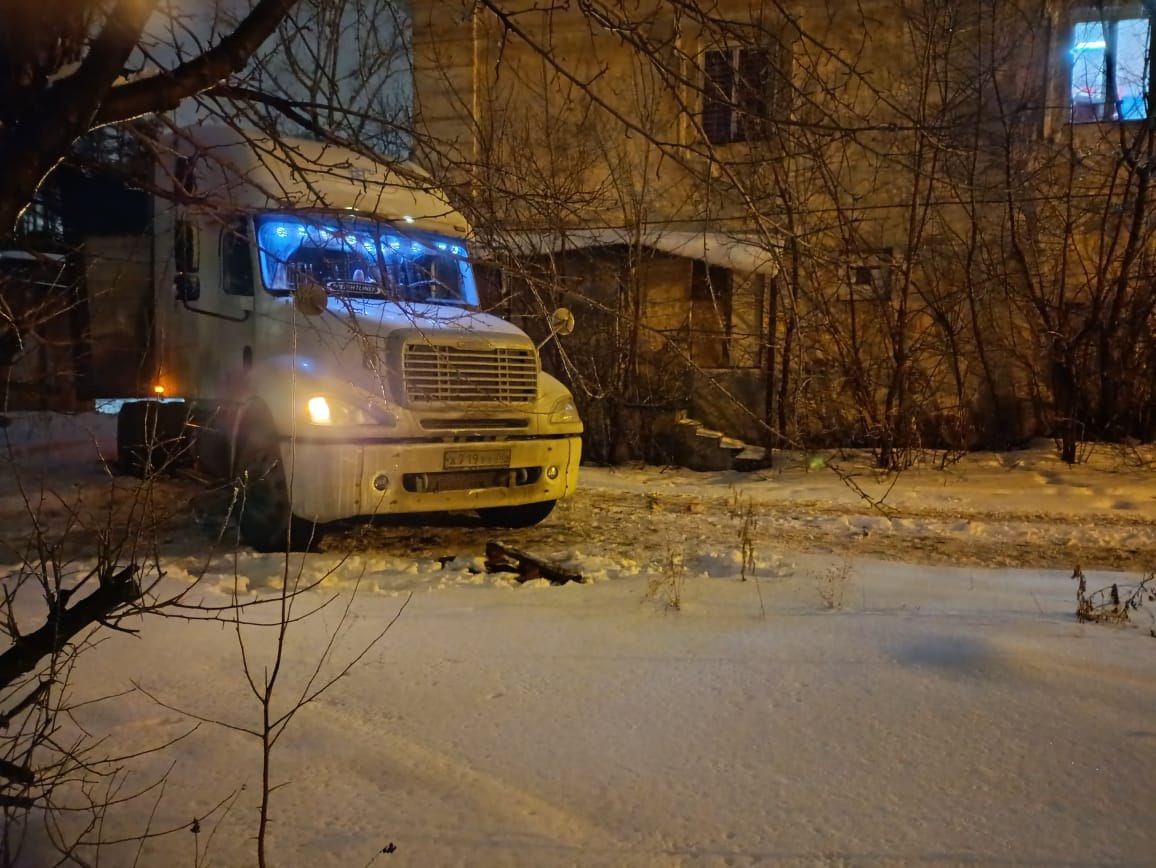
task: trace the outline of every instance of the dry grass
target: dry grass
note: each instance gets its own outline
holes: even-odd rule
[[[817,590],[821,601],[826,609],[842,609],[846,593],[850,586],[853,573],[852,564],[850,558],[844,557],[841,563],[830,567],[818,576]]]
[[[1108,624],[1123,624],[1131,622],[1131,613],[1141,610],[1146,602],[1156,602],[1156,571],[1150,571],[1135,585],[1121,585],[1117,583],[1089,592],[1087,588],[1087,580],[1081,568],[1078,564],[1074,569],[1072,579],[1077,581],[1077,599],[1076,618],[1082,622]],[[1149,610],[1149,620],[1156,624],[1156,616]],[[1156,638],[1156,627],[1150,627],[1149,634]]]
[[[686,571],[683,557],[680,553],[670,552],[661,572],[651,577],[648,581],[646,594],[644,599],[657,601],[667,609],[681,611],[686,578]]]

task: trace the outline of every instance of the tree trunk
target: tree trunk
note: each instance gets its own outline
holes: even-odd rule
[[[763,417],[765,458],[769,461],[773,450],[778,444],[780,431],[776,432],[775,423],[776,372],[776,358],[775,349],[777,341],[779,291],[777,278],[768,278],[768,311],[764,347],[763,368],[765,372],[764,411]]]
[[[1054,405],[1061,442],[1061,460],[1070,465],[1077,463],[1077,446],[1079,431],[1076,379],[1070,354],[1061,350],[1053,361],[1051,368],[1051,375]]]

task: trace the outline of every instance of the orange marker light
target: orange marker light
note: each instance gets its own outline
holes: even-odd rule
[[[160,384],[156,384],[153,388],[153,392],[158,395],[162,395],[166,392],[165,386]]]

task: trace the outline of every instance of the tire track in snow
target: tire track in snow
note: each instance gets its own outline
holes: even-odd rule
[[[385,726],[369,726],[365,720],[344,713],[341,708],[330,703],[321,703],[311,708],[311,726],[331,730],[319,743],[343,739],[362,746],[360,764],[363,774],[376,778],[383,795],[389,795],[394,785],[400,793],[421,788],[429,796],[452,799],[460,803],[450,812],[463,814],[460,833],[464,838],[476,833],[479,847],[485,848],[486,832],[492,829],[514,830],[520,827],[526,839],[538,839],[542,844],[569,847],[595,846],[615,851],[622,846],[607,829],[590,818],[481,768],[466,756],[456,756],[401,730],[404,724],[394,721]]]

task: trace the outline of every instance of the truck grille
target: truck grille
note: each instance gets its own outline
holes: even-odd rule
[[[403,352],[403,370],[406,398],[410,404],[426,404],[440,402],[525,403],[535,400],[537,393],[537,360],[533,348],[487,347],[469,348],[420,342],[405,344]]]

